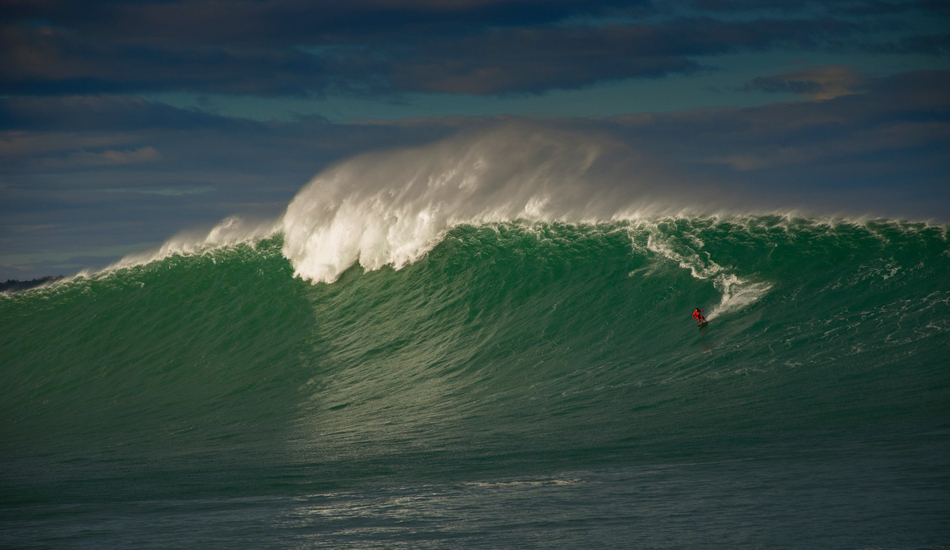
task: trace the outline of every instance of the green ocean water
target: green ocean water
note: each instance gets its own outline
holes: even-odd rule
[[[280,233],[259,241],[181,255],[0,298],[0,548],[181,548],[185,547],[370,548],[572,547],[577,548],[945,548],[950,546],[950,247],[946,227],[885,220],[856,222],[769,217],[671,218],[581,225],[516,222],[457,226],[423,257],[399,270],[352,267],[331,285],[296,279]],[[694,307],[704,308],[711,322],[700,330],[689,317]]]

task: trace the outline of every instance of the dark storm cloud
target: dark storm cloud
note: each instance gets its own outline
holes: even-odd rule
[[[850,25],[832,20],[811,20],[806,23],[776,20],[759,20],[754,23],[724,23],[705,19],[683,19],[660,25],[617,25],[589,27],[500,30],[450,41],[439,41],[419,47],[412,54],[391,64],[391,82],[400,90],[450,93],[497,94],[508,92],[540,92],[553,88],[576,88],[599,81],[632,77],[654,77],[694,71],[702,67],[691,56],[762,50],[777,45],[806,48],[818,46],[828,35],[850,33]]]
[[[888,3],[833,3],[827,6],[806,2],[755,6],[741,2],[683,4],[686,8],[638,1],[589,2],[525,0],[510,2],[475,0],[459,2],[368,0],[340,3],[275,0],[224,2],[7,2],[0,11],[0,93],[57,95],[175,91],[266,96],[296,96],[331,93],[443,92],[486,95],[577,88],[605,81],[636,77],[651,78],[694,71],[709,63],[702,57],[744,51],[846,49],[936,53],[946,51],[946,36],[920,35],[887,40],[874,38],[875,27],[854,14],[838,16],[833,8],[860,5],[877,14],[886,8],[922,12],[927,5]],[[742,12],[742,18],[722,19],[718,15]]]
[[[235,50],[214,46],[198,48],[159,43],[127,43],[84,35],[70,29],[27,25],[0,27],[0,94],[58,94],[115,93],[145,91],[198,91],[258,95],[298,95],[312,89],[326,89],[329,85],[328,74],[317,57],[292,48],[246,48]]]

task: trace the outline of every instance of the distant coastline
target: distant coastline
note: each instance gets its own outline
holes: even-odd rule
[[[25,281],[10,279],[5,282],[0,283],[0,292],[4,293],[8,293],[16,292],[38,287],[64,278],[61,275],[59,276],[46,276],[41,278]]]

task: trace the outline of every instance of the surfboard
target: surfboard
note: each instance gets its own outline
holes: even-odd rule
[[[702,328],[706,326],[709,322],[708,320],[698,325],[699,328]]]

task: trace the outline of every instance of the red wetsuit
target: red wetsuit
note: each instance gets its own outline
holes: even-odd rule
[[[698,321],[701,324],[707,321],[706,320],[701,314],[704,310],[698,309],[698,308],[693,312],[692,317],[693,319]]]

